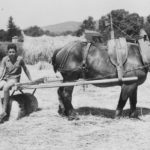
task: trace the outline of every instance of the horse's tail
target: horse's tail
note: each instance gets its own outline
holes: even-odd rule
[[[57,72],[58,67],[57,69],[56,57],[57,53],[62,49],[60,48],[58,49],[56,49],[53,54],[52,59],[52,63],[54,71],[55,72]]]

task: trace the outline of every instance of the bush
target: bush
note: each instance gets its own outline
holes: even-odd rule
[[[6,54],[7,46],[8,44],[5,42],[0,42],[0,62],[2,59]]]

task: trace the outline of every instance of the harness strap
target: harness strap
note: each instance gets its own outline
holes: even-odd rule
[[[119,81],[121,81],[123,77],[123,66],[127,59],[128,53],[127,44],[125,39],[124,38],[120,38],[118,39],[113,39],[108,41],[108,53],[110,60],[113,65],[115,65],[116,69],[117,69],[118,77]]]
[[[92,43],[88,43],[83,54],[83,59],[82,64],[81,68],[82,66],[82,77],[85,78],[85,73],[87,70],[87,66],[86,62],[89,50]],[[85,86],[83,86],[84,88],[84,92],[85,90]]]
[[[120,50],[121,52],[122,48],[121,50],[121,44],[119,40],[117,44],[118,44],[118,49],[116,49],[117,60],[118,64],[117,67],[118,77],[119,81],[122,81],[123,75],[123,64],[121,56],[122,58]]]
[[[85,49],[83,56],[82,66],[83,70],[86,69],[86,61],[88,54],[91,44],[92,43],[88,43]]]

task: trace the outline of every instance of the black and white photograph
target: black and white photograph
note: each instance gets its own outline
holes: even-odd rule
[[[150,0],[0,0],[0,140],[0,150],[150,150],[150,42]]]

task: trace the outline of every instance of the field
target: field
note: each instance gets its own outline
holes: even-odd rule
[[[25,61],[29,64],[35,64],[40,61],[46,61],[51,62],[51,56],[52,56],[54,51],[57,49],[61,48],[65,45],[70,42],[79,40],[81,41],[85,41],[85,40],[84,36],[78,37],[69,35],[67,36],[60,36],[52,37],[44,35],[39,37],[32,37],[24,35],[24,41],[22,45],[24,51],[24,55]]]
[[[39,89],[35,94],[38,100],[39,104],[39,111],[33,113],[29,116],[16,121],[16,119],[18,108],[17,103],[13,103],[12,113],[10,121],[0,125],[0,150],[69,150],[138,150],[149,150],[150,144],[150,96],[149,92],[150,86],[150,75],[144,84],[138,88],[138,102],[137,106],[139,115],[141,120],[137,120],[128,118],[128,112],[129,104],[127,103],[124,113],[124,117],[118,120],[113,118],[117,104],[119,96],[120,91],[120,87],[98,88],[91,85],[85,88],[85,92],[82,86],[75,87],[73,95],[73,104],[76,110],[79,114],[80,120],[74,121],[69,121],[65,118],[60,117],[57,112],[58,103],[57,94],[57,88],[51,89]],[[50,65],[49,70],[38,70],[38,66],[34,65],[35,66],[28,66],[32,76],[34,80],[35,79],[45,76],[55,77],[55,75]],[[25,75],[23,73],[21,80],[23,82],[28,81]],[[28,92],[33,92],[31,91],[25,91]]]

